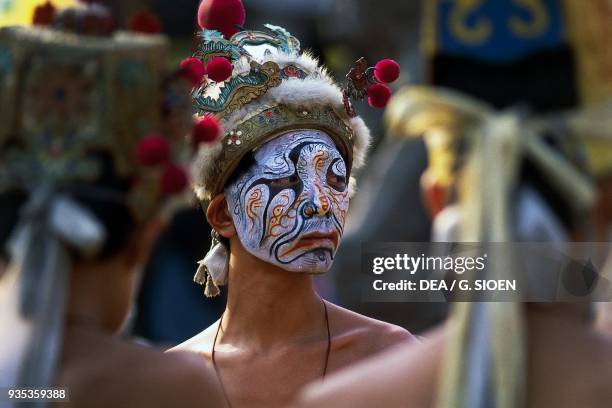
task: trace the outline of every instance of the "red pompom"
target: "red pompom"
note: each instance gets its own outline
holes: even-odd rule
[[[170,163],[164,168],[163,173],[161,177],[161,189],[163,194],[168,195],[179,193],[184,191],[188,184],[188,177],[186,171],[182,168],[174,164]]]
[[[142,11],[135,14],[131,16],[129,20],[128,25],[129,30],[146,34],[159,34],[162,30],[162,25],[160,19],[156,15],[146,11]]]
[[[194,127],[193,131],[193,135],[192,142],[194,148],[196,148],[202,143],[213,143],[217,141],[221,135],[221,126],[219,122],[215,116],[211,115],[207,115],[202,118],[198,120]]]
[[[389,83],[393,82],[398,79],[400,72],[400,65],[396,61],[389,59],[384,59],[375,64],[374,74],[377,80],[383,83]]]
[[[211,59],[206,68],[207,73],[209,78],[216,82],[222,82],[226,80],[231,76],[233,69],[231,62],[227,59],[223,57],[215,57]]]
[[[368,102],[370,106],[377,108],[384,108],[387,104],[391,96],[391,90],[386,84],[377,83],[370,86],[367,90],[368,98]]]
[[[241,30],[236,26],[243,26],[245,21],[246,15],[244,7],[241,0],[203,0],[200,4],[198,11],[198,22],[201,28],[209,30],[216,30],[220,32],[228,39],[233,35]]]
[[[57,11],[55,7],[51,2],[52,1],[48,1],[42,5],[38,6],[34,9],[33,20],[32,20],[34,25],[48,25],[52,24],[55,17]]]
[[[136,152],[138,161],[141,165],[148,166],[156,166],[162,164],[168,160],[170,155],[170,147],[168,141],[162,136],[154,134],[147,136],[140,141],[137,147],[137,152]]]
[[[191,82],[193,86],[197,86],[201,84],[203,78],[206,73],[206,68],[202,61],[198,58],[191,57],[185,59],[180,63],[179,67],[180,69],[179,74],[183,77]]]

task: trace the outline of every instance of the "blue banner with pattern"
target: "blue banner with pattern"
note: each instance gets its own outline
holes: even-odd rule
[[[435,13],[436,19],[436,52],[472,58],[496,63],[511,62],[542,50],[557,47],[565,42],[565,34],[562,0],[437,0]]]

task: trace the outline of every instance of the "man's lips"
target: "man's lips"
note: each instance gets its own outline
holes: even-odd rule
[[[321,242],[326,240],[331,242],[334,252],[337,247],[339,241],[339,237],[338,232],[334,231],[329,233],[315,232],[306,234],[299,238],[292,246],[279,255],[283,257],[287,255],[292,252],[302,249],[307,248],[311,248],[321,246]]]

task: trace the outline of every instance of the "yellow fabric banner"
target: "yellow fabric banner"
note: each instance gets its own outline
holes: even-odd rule
[[[33,12],[36,7],[45,3],[46,0],[0,0],[0,27],[14,25],[30,25],[32,21]],[[62,8],[75,5],[78,2],[75,0],[53,0],[52,4],[58,8]]]
[[[591,172],[596,176],[608,175],[612,170],[612,145],[610,141],[609,126],[600,120],[606,117],[612,96],[612,50],[609,45],[612,35],[612,0],[565,0],[566,14],[569,38],[575,51],[576,59],[578,84],[583,107],[588,108],[604,104],[605,108],[592,113],[597,117],[585,117],[584,123],[591,122],[601,124],[596,129],[591,125],[588,129],[584,129],[586,151]],[[591,135],[598,132],[599,136]]]
[[[587,1],[573,0],[565,0],[566,17],[569,37],[575,51],[577,64],[579,86],[582,102],[586,106],[600,103],[612,97],[612,50],[609,45],[612,35],[612,0],[591,0]]]

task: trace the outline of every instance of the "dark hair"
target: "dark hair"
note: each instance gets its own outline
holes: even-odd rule
[[[114,163],[109,153],[103,152],[97,152],[91,154],[101,168],[101,175],[92,183],[79,182],[68,185],[61,190],[92,212],[105,228],[106,240],[102,249],[96,258],[101,259],[111,257],[120,252],[130,238],[136,226],[136,222],[125,199],[130,187],[131,180],[119,176],[115,170]],[[6,252],[6,243],[19,220],[22,208],[28,199],[28,194],[17,189],[0,194],[0,238],[1,254],[8,259]],[[79,257],[78,252],[72,251],[74,257]],[[107,194],[94,194],[99,191]],[[123,201],[116,198],[122,197]]]

